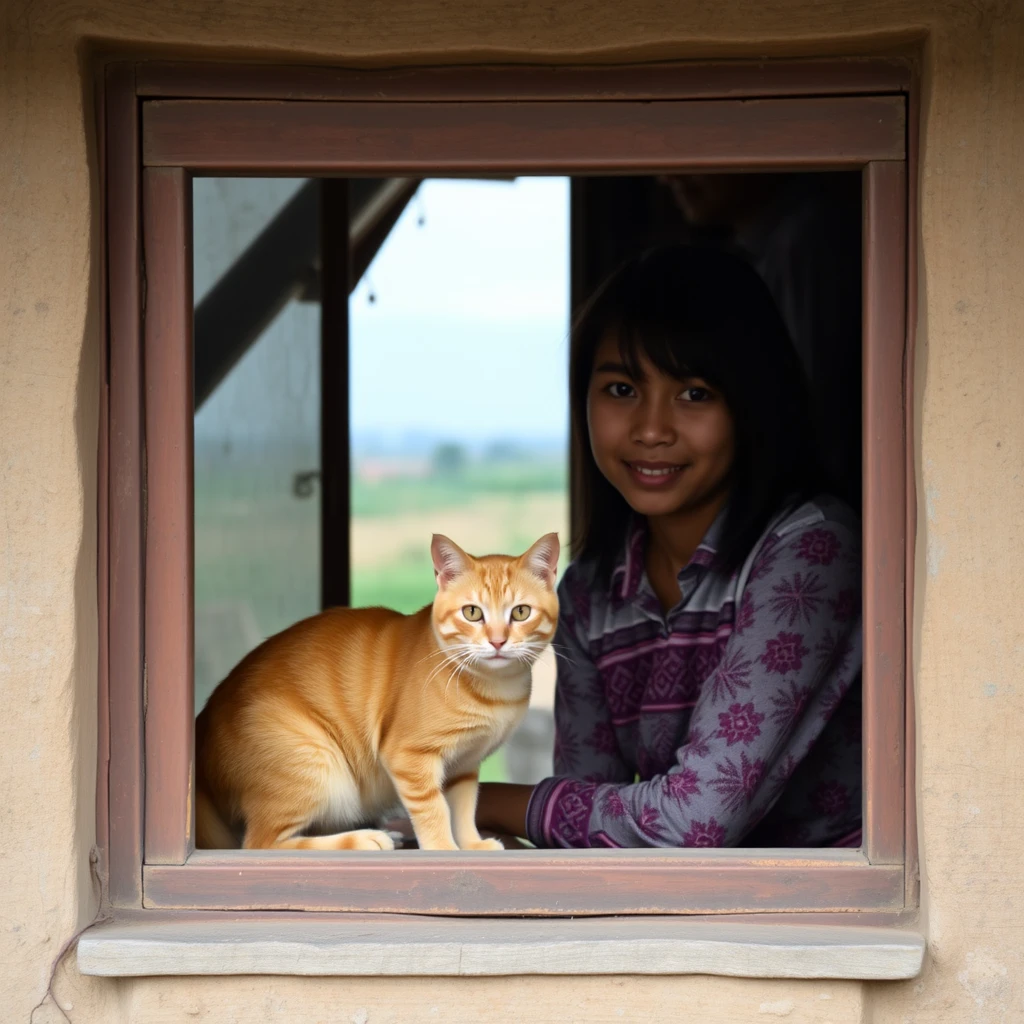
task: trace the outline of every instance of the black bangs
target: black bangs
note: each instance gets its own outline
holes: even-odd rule
[[[628,324],[621,323],[611,328],[618,339],[620,358],[633,380],[642,381],[644,374],[641,361],[646,360],[660,372],[679,381],[693,377],[700,378],[724,392],[726,376],[718,365],[721,355],[719,347],[713,339],[691,333],[685,336],[674,336],[666,331],[663,326],[650,323],[637,322]]]
[[[628,262],[606,280],[578,315],[571,333],[570,380],[575,508],[572,556],[597,559],[600,573],[609,573],[620,551],[632,510],[598,470],[590,449],[587,422],[587,399],[596,350],[609,335],[617,340],[622,362],[634,380],[643,381],[643,362],[674,378],[698,377],[720,391],[735,421],[736,449],[729,505],[719,556],[719,568],[733,570],[741,564],[769,520],[786,501],[803,499],[827,488],[816,448],[810,398],[802,367],[771,294],[759,275],[741,256],[721,249],[678,245],[652,250]]]

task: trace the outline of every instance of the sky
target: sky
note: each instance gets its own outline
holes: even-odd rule
[[[521,178],[513,182],[434,180],[423,183],[350,299],[352,433],[357,445],[406,448],[410,437],[453,439],[474,446],[498,439],[563,444],[567,433],[567,339],[569,308],[569,180]],[[240,441],[296,434],[314,440],[318,432],[318,306],[294,302],[288,305],[196,416],[196,441]],[[197,301],[302,183],[286,179],[196,179],[194,190],[194,270]]]
[[[569,222],[568,179],[519,179],[514,182],[427,181],[407,209],[350,300],[352,421],[354,432],[388,432],[423,429],[456,435],[551,438],[565,436],[567,419],[567,335],[569,311]]]

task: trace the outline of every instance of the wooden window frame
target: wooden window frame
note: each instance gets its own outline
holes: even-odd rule
[[[551,68],[492,67],[366,71],[150,61],[109,63],[97,83],[103,209],[106,366],[100,428],[100,702],[98,830],[107,866],[110,901],[117,910],[317,910],[478,915],[711,914],[830,912],[896,916],[917,906],[913,712],[909,652],[915,512],[911,439],[913,322],[916,75],[909,59],[874,59]],[[455,854],[428,852],[339,854],[195,850],[193,841],[191,179],[193,172],[309,176],[466,174],[495,172],[576,174],[653,173],[695,169],[863,169],[864,454],[864,846],[859,850],[588,850]]]

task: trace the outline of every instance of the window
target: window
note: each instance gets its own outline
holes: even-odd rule
[[[106,834],[114,906],[232,910],[294,908],[460,914],[733,913],[756,911],[897,911],[914,902],[906,635],[908,537],[912,536],[907,434],[908,74],[902,64],[851,61],[846,63],[537,70],[485,69],[366,73],[149,63],[111,66],[107,80],[104,130],[109,303],[109,399],[103,422],[107,530],[101,543],[105,731],[101,735],[100,835]],[[194,851],[191,835],[193,588],[193,457],[192,264],[193,180],[206,174],[322,179],[321,225],[349,224],[344,179],[548,175],[588,178],[688,171],[852,171],[860,174],[863,208],[863,454],[865,639],[864,840],[862,850],[532,851],[475,856],[410,853],[350,856]],[[348,414],[320,422],[321,596],[350,578],[347,544],[331,546],[326,537],[346,537],[350,495]],[[321,254],[322,337],[319,370],[323,390],[348,394],[348,359],[336,339],[347,335],[349,254],[327,245]]]

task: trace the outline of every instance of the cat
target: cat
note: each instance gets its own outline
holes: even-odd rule
[[[553,638],[558,616],[555,580],[559,551],[557,534],[546,534],[521,556],[470,556],[448,538],[435,534],[430,547],[438,590],[432,604],[409,616],[385,608],[328,609],[271,637],[245,657],[216,689],[196,721],[196,835],[198,848],[387,850],[395,847],[387,832],[364,827],[401,802],[407,811],[421,850],[497,850],[502,842],[480,836],[475,824],[479,763],[502,744],[526,713],[531,689],[531,666]],[[332,834],[303,834],[337,828]]]

